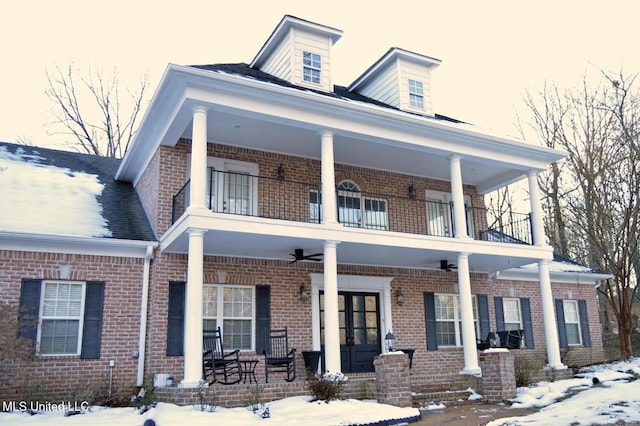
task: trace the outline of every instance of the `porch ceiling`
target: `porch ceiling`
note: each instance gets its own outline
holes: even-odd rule
[[[296,249],[303,249],[305,254],[323,253],[323,242],[313,238],[268,235],[218,230],[209,230],[204,237],[204,255],[209,256],[219,256],[288,261],[292,260],[291,254]],[[441,259],[451,264],[457,265],[457,252],[440,249],[400,247],[395,247],[369,243],[340,242],[337,246],[337,264],[386,267],[429,269],[439,269]],[[539,257],[510,256],[503,254],[491,254],[477,253],[469,256],[469,264],[471,272],[490,273],[536,262]],[[182,233],[164,250],[167,252],[187,254],[188,250],[188,234]]]

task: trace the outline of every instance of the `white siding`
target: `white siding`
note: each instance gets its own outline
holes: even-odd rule
[[[265,62],[262,66],[260,70],[277,77],[289,81],[291,81],[292,68],[291,63],[292,54],[291,53],[292,48],[291,43],[291,33],[289,33],[280,43],[273,53]]]
[[[433,116],[433,107],[431,93],[431,67],[417,64],[400,58],[397,62],[398,66],[399,78],[400,83],[399,85],[400,109],[407,111],[412,111]],[[409,101],[409,92],[408,83],[409,79],[419,81],[423,83],[423,95],[424,109],[411,108]]]
[[[293,40],[293,58],[292,77],[290,81],[295,84],[321,90],[329,91],[333,90],[331,79],[330,64],[331,38],[298,28],[292,28],[291,33]],[[304,81],[303,76],[303,52],[305,51],[320,55],[321,59],[321,82],[319,85]]]
[[[397,66],[395,64],[391,64],[379,73],[377,77],[369,82],[358,90],[359,93],[363,95],[398,108],[401,107],[398,87],[400,82],[399,81]]]

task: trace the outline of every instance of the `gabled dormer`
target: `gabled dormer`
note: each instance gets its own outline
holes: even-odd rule
[[[440,60],[398,48],[391,48],[377,61],[349,86],[348,90],[355,92],[406,111],[427,115],[434,115],[431,93],[431,71],[440,64]]]
[[[294,84],[315,89],[329,92],[333,90],[333,84],[331,76],[331,54],[332,46],[342,37],[342,31],[337,29],[318,24],[289,15],[285,15],[251,63],[251,67],[257,69]]]

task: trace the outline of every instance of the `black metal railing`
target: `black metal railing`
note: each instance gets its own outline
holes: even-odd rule
[[[322,198],[320,185],[246,174],[210,170],[204,205],[214,212],[301,222],[321,223]],[[345,226],[406,233],[448,237],[454,237],[455,227],[452,203],[438,201],[417,197],[400,197],[388,194],[368,192],[336,190],[337,212],[338,221]],[[466,207],[466,234],[477,240],[523,244],[532,244],[530,215],[518,213],[498,213],[485,208]],[[190,194],[190,184],[188,181],[173,198],[172,222],[176,221],[187,210]]]

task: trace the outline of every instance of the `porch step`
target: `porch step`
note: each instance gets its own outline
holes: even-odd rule
[[[427,392],[412,392],[412,406],[415,408],[425,408],[429,406],[438,405],[442,404],[446,405],[455,404],[457,405],[474,402],[469,400],[469,397],[474,393],[469,388],[464,390],[445,391]]]

